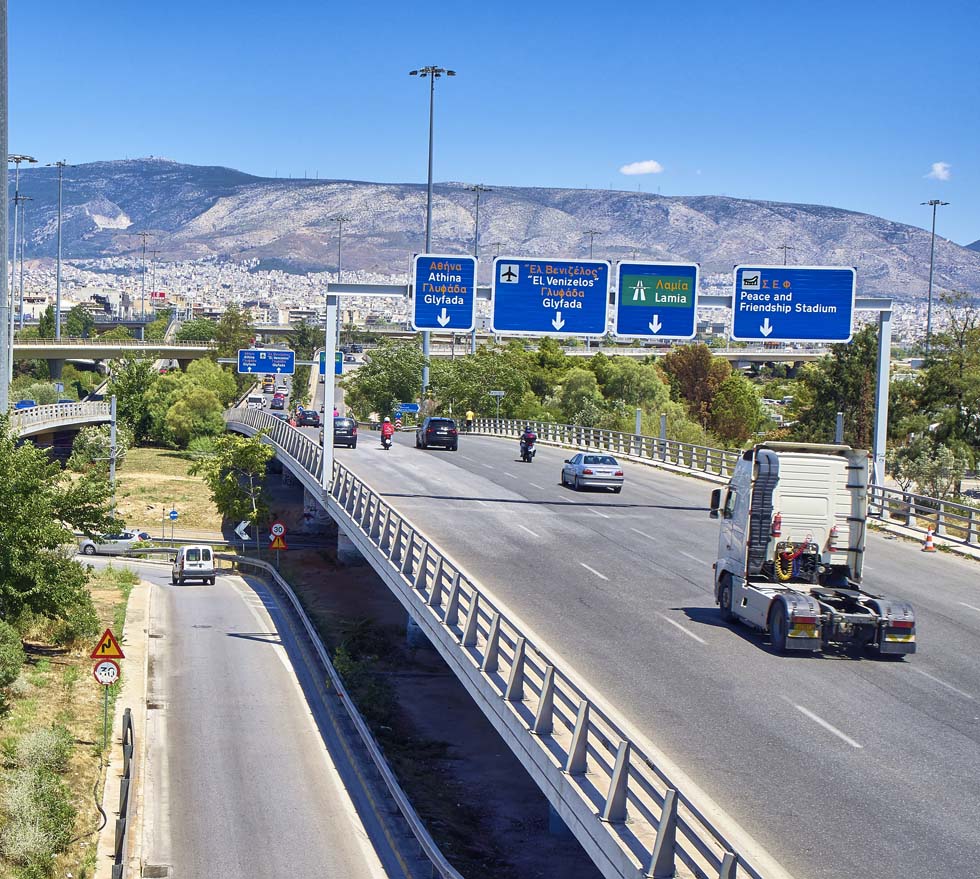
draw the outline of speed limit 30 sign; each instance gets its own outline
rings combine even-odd
[[[272,534],[277,537],[280,537],[284,535],[286,531],[285,527],[282,522],[277,521],[272,524],[270,529]]]
[[[115,683],[119,679],[120,671],[119,666],[115,660],[103,660],[96,663],[93,669],[93,675],[98,683],[104,686],[109,686]]]

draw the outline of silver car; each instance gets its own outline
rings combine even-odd
[[[561,475],[561,482],[563,486],[569,485],[576,490],[586,487],[595,487],[612,488],[615,493],[621,492],[624,481],[624,472],[615,458],[608,454],[586,452],[577,454],[565,461]]]
[[[100,536],[94,540],[90,538],[84,538],[79,545],[80,552],[89,555],[101,554],[106,555],[121,555],[131,550],[136,543],[140,541],[139,533],[131,531],[124,531]]]

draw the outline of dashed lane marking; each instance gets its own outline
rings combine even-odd
[[[608,577],[591,567],[583,562],[578,563],[586,569],[604,581],[608,581]]]
[[[959,604],[975,611],[980,612],[980,607],[975,606],[964,602],[959,602]]]
[[[684,626],[664,614],[657,612],[657,615],[692,639],[703,645],[707,645],[706,641]]]
[[[649,540],[653,541],[657,540],[653,536],[645,532],[631,526],[630,530],[644,537]]]
[[[525,526],[523,524],[517,523],[519,528],[520,528],[536,538],[540,537],[538,534]]]
[[[975,699],[972,695],[916,667],[912,667],[912,671],[921,675],[941,686],[967,699],[971,700]]]
[[[790,702],[798,711],[855,749],[863,749],[863,745],[858,742],[816,714],[799,704]]]
[[[589,512],[593,513],[596,515],[606,519],[610,519],[610,516],[595,509],[589,508]]]

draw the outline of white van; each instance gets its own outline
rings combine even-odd
[[[172,584],[182,584],[188,580],[196,580],[213,585],[215,581],[215,569],[213,552],[211,547],[206,545],[189,545],[180,547],[173,565],[172,576]]]
[[[251,395],[247,397],[246,406],[247,409],[263,409],[265,401],[263,395]]]

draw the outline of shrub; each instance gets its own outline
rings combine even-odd
[[[73,743],[73,739],[68,729],[63,726],[53,726],[49,728],[38,729],[24,735],[17,744],[15,760],[17,766],[23,769],[35,769],[56,772],[63,772],[67,769]]]
[[[50,875],[55,855],[64,850],[70,842],[77,812],[70,803],[70,793],[64,782],[51,770],[19,768],[10,773],[3,793],[2,804],[6,819],[0,837],[0,847],[9,860],[25,869],[22,875],[38,879]]]
[[[25,661],[25,654],[19,633],[6,621],[0,621],[0,688],[6,688],[16,680]]]
[[[51,638],[54,644],[62,646],[73,646],[78,643],[98,635],[100,630],[100,622],[96,611],[90,597],[86,594],[83,601],[66,610],[64,616],[54,623]]]

